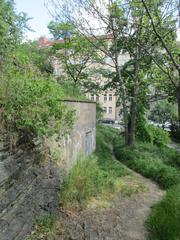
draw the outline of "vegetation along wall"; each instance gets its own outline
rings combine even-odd
[[[43,144],[46,153],[39,154],[39,149],[35,149],[27,152],[20,149],[13,154],[9,155],[6,149],[0,148],[0,228],[0,240],[23,240],[26,235],[30,234],[37,219],[45,215],[55,215],[58,213],[59,205],[59,197],[58,192],[61,187],[65,175],[76,160],[78,155],[81,153],[88,155],[95,150],[96,120],[96,103],[73,101],[66,101],[67,105],[75,110],[74,126],[70,132],[66,137],[54,135],[53,137],[45,139],[45,147]]]

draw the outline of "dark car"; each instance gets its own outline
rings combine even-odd
[[[101,123],[112,124],[116,123],[115,122],[115,120],[106,118],[107,119],[104,119],[100,120]]]

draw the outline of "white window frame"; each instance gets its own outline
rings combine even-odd
[[[109,112],[108,110],[109,114],[112,114],[112,107],[110,107],[108,108]]]
[[[94,95],[92,93],[91,95],[91,101],[94,101],[95,99]]]
[[[109,94],[109,101],[112,101],[112,94]]]

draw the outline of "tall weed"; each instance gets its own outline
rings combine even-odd
[[[169,190],[168,189],[167,193],[161,202],[160,202],[154,206],[147,221],[146,220],[146,225],[150,233],[150,239],[153,240],[157,239],[160,240],[176,240],[180,239],[180,183]]]

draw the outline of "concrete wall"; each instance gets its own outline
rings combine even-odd
[[[66,137],[59,141],[55,140],[55,137],[50,139],[48,144],[50,150],[52,154],[56,153],[56,155],[59,155],[59,164],[62,164],[65,169],[68,170],[74,164],[77,159],[78,156],[82,154],[89,155],[95,151],[96,145],[96,104],[92,102],[80,101],[76,101],[66,100],[65,103],[68,107],[73,108],[76,110],[76,118],[73,129],[70,135],[66,136]]]

